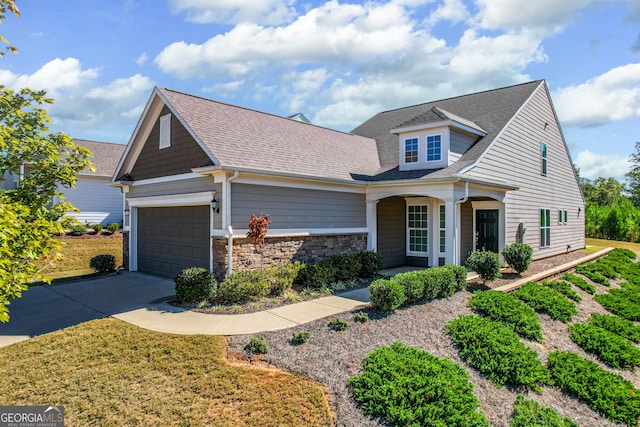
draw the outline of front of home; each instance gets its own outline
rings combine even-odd
[[[130,269],[172,277],[183,267],[204,266],[222,277],[234,271],[259,266],[262,259],[274,264],[299,259],[313,263],[333,254],[371,249],[381,252],[388,266],[408,265],[433,266],[448,263],[462,264],[471,251],[482,248],[500,253],[509,242],[523,242],[533,246],[535,259],[584,248],[584,202],[545,81],[533,82],[379,113],[348,134],[294,120],[161,88],[154,89],[110,184],[124,193],[125,261]],[[269,213],[272,222],[261,253],[245,238],[251,214]]]

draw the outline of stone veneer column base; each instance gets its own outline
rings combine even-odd
[[[127,231],[122,231],[122,236],[123,242],[122,240],[123,248],[123,259],[122,264],[124,268],[128,270],[129,268],[129,232]]]
[[[232,271],[249,270],[269,265],[281,265],[290,261],[302,261],[313,264],[321,261],[331,256],[343,253],[365,251],[367,247],[367,233],[360,234],[299,236],[287,237],[267,237],[263,246],[259,252],[254,244],[248,238],[238,238],[233,240],[233,250]],[[228,242],[227,238],[213,238],[213,263],[215,275],[220,279],[226,276],[227,264],[227,250]]]

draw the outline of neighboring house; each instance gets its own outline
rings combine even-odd
[[[390,266],[407,265],[432,266],[447,263],[462,264],[471,251],[484,248],[500,253],[506,244],[517,241],[532,245],[535,259],[584,248],[584,201],[545,81],[534,82],[447,99],[379,113],[348,134],[282,117],[155,87],[110,184],[122,188],[126,199],[125,216],[125,261],[131,269],[172,277],[186,266],[205,266],[221,277],[232,271],[259,266],[261,262],[278,263],[293,259],[315,262],[327,256],[347,251],[378,250]],[[268,212],[272,221],[264,247],[259,254],[245,236],[250,215]]]
[[[76,145],[87,147],[93,154],[92,162],[95,169],[93,172],[86,169],[77,173],[77,181],[74,188],[68,188],[60,187],[59,190],[65,195],[65,199],[73,204],[80,212],[69,212],[68,216],[73,216],[81,222],[90,224],[101,223],[105,225],[112,222],[122,224],[123,216],[123,197],[119,189],[108,186],[112,176],[125,149],[125,145],[111,143],[74,139]],[[19,183],[20,175],[29,175],[29,165],[27,164],[22,167],[20,174],[5,173],[2,186],[6,189],[15,188]]]

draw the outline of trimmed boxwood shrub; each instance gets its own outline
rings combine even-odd
[[[360,264],[360,268],[359,277],[365,278],[375,277],[379,271],[385,268],[385,264],[384,259],[380,253],[373,251],[364,251],[356,253],[356,255],[359,260]]]
[[[537,357],[536,352],[525,346],[513,330],[499,322],[474,315],[464,315],[447,323],[446,328],[449,334],[458,347],[460,356],[464,361],[484,375],[498,387],[508,384],[516,387],[523,386],[538,391],[543,384],[551,384],[548,370]]]
[[[217,286],[217,282],[214,276],[207,269],[200,267],[192,267],[181,270],[175,278],[175,287],[177,300],[180,302],[199,302],[207,300],[215,295]]]
[[[464,266],[460,266],[452,264],[446,264],[442,267],[449,270],[454,273],[455,283],[455,292],[465,289],[467,284],[467,274],[468,276],[467,270]]]
[[[597,313],[592,313],[589,323],[609,331],[629,340],[636,343],[640,343],[640,326],[636,325],[630,321],[614,315],[605,315]]]
[[[563,281],[554,281],[550,282],[544,281],[543,284],[545,286],[555,290],[560,293],[564,295],[574,301],[579,302],[583,299],[571,288],[571,283]]]
[[[552,408],[544,406],[531,399],[526,399],[523,395],[519,394],[516,399],[514,406],[514,412],[510,423],[510,427],[527,427],[534,426],[557,427],[578,427],[578,424],[566,417],[562,417]]]
[[[364,372],[349,379],[349,383],[353,388],[356,399],[360,404],[365,414],[384,418],[388,426],[489,426],[487,419],[478,409],[480,405],[473,393],[473,385],[464,369],[448,359],[435,357],[422,350],[395,343],[374,350],[366,356],[363,362]]]
[[[568,300],[565,296],[554,290],[538,284],[534,282],[530,282],[512,293],[515,297],[523,301],[537,312],[548,314],[553,320],[560,320],[566,323],[570,321],[572,316],[578,313],[574,302]]]
[[[518,299],[511,295],[496,291],[479,291],[474,294],[470,301],[470,305],[475,312],[502,323],[524,338],[533,341],[541,341],[543,339],[539,320],[533,309]]]
[[[465,266],[478,273],[482,280],[486,282],[495,280],[500,277],[501,277],[499,255],[489,251],[473,251],[465,262]]]
[[[452,270],[444,267],[432,267],[425,270],[418,271],[418,274],[424,279],[424,292],[423,299],[428,301],[440,297],[444,297],[452,295],[457,287],[455,276]]]
[[[336,269],[334,265],[327,260],[320,263],[311,265],[305,265],[300,271],[298,275],[298,279],[303,286],[314,289],[318,289],[327,286],[336,281]]]
[[[416,271],[410,271],[412,272],[401,273],[396,275],[391,279],[399,284],[403,287],[404,293],[406,298],[404,303],[409,304],[414,303],[422,300],[424,296],[424,292],[425,284],[423,275]]]
[[[374,309],[380,312],[386,312],[394,310],[401,306],[406,299],[403,287],[393,280],[379,279],[370,284],[369,288],[371,296],[370,295],[370,300],[373,305]]]
[[[640,415],[640,392],[632,383],[613,373],[600,367],[597,363],[587,360],[570,351],[554,351],[549,354],[548,359],[550,372],[556,383],[564,392],[577,397],[583,401],[594,410],[601,413],[613,422],[623,422],[630,426],[636,426]]]
[[[335,271],[333,280],[330,283],[337,281],[348,281],[358,279],[362,265],[361,265],[360,258],[354,253],[345,253],[343,254],[337,255],[330,258],[326,261],[332,265]]]
[[[299,273],[305,264],[299,260],[295,262],[287,262],[281,266],[269,266],[264,269],[265,275],[270,287],[269,295],[276,296],[281,295],[284,291],[292,288],[293,284],[297,279]]]
[[[595,287],[589,283],[581,277],[570,273],[565,273],[561,279],[569,282],[573,284],[584,291],[592,295],[596,293]]]
[[[271,286],[263,271],[259,270],[246,270],[236,272],[224,280],[220,283],[216,295],[216,299],[222,302],[234,303],[251,299],[255,299],[263,297],[269,294]]]
[[[519,274],[526,271],[528,269],[532,259],[533,250],[531,246],[521,243],[515,242],[504,247],[502,254],[507,264]]]
[[[592,324],[575,323],[570,326],[570,338],[584,350],[589,353],[593,354],[600,360],[608,366],[613,368],[634,370],[636,366],[640,366],[640,350],[630,342],[624,338],[611,332]]]
[[[97,255],[91,258],[89,263],[89,267],[95,271],[101,273],[106,273],[115,271],[116,266],[115,263],[115,256],[108,254],[100,254],[102,255]]]

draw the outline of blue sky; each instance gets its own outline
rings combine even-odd
[[[272,0],[64,0],[18,0],[21,17],[8,16],[0,30],[20,51],[0,59],[0,85],[46,90],[57,101],[48,110],[53,120],[51,128],[69,133],[74,138],[127,143],[154,85],[166,87],[280,115],[302,112],[316,124],[348,131],[379,111],[539,79],[546,79],[573,159],[584,177],[612,176],[622,180],[628,168],[627,158],[640,138],[640,0],[397,0],[364,2]]]

